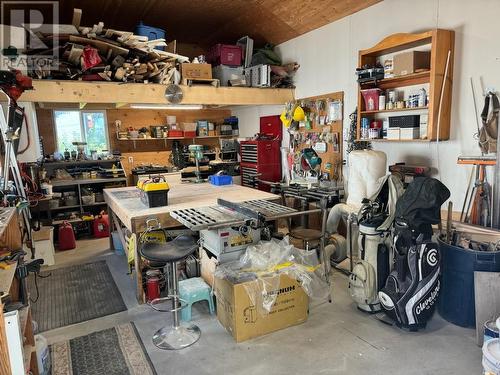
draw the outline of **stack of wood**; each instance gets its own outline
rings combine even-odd
[[[106,29],[101,21],[92,27],[83,27],[79,26],[78,10],[75,9],[72,25],[58,25],[59,30],[64,26],[64,34],[42,34],[38,37],[48,45],[56,45],[53,41],[58,40],[59,50],[59,70],[37,70],[32,74],[37,78],[68,79],[117,81],[124,82],[136,82],[168,84],[173,82],[178,83],[180,79],[180,75],[177,69],[178,64],[184,62],[190,62],[188,57],[164,50],[167,46],[165,39],[150,40],[145,36],[135,35],[131,32]],[[55,51],[52,47],[49,53]]]

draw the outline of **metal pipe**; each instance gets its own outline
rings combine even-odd
[[[171,264],[172,280],[172,300],[173,312],[174,328],[178,328],[179,327],[178,306],[179,305],[178,286],[177,266],[176,262],[172,262]]]

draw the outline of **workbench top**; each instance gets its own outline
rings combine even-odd
[[[145,220],[154,217],[158,218],[164,228],[179,226],[180,224],[174,219],[170,217],[169,212],[180,209],[197,208],[216,205],[218,197],[233,202],[240,202],[248,200],[263,199],[271,200],[280,198],[279,196],[266,192],[238,185],[234,185],[217,186],[207,183],[171,183],[168,195],[168,206],[149,208],[142,203],[140,199],[140,191],[135,187],[129,187],[108,189],[104,189],[104,194],[105,200],[109,207],[120,220],[131,232],[136,233],[140,232],[144,230]]]

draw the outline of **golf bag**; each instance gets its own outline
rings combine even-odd
[[[449,198],[450,192],[440,181],[427,177],[416,177],[396,204],[396,214],[394,226],[394,236],[393,247],[395,259],[395,265],[379,295],[380,302],[387,315],[393,319],[397,325],[412,330],[424,328],[434,311],[440,288],[440,252],[437,244],[432,241],[432,224],[437,224],[441,222],[440,213],[441,205]]]
[[[381,310],[378,293],[384,285],[391,269],[392,261],[390,228],[394,218],[396,202],[403,192],[403,184],[396,176],[390,175],[385,177],[378,190],[371,199],[365,199],[358,215],[359,236],[358,238],[359,260],[355,263],[349,279],[349,289],[351,296],[360,310],[368,312],[377,312]]]

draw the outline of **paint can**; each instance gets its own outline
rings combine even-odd
[[[482,363],[484,372],[482,374],[495,375],[500,375],[500,339],[496,339],[488,340],[483,345],[482,351],[483,353]]]
[[[150,270],[146,271],[146,289],[147,301],[150,302],[160,297],[160,272],[157,270]]]
[[[490,320],[484,323],[484,338],[483,342],[485,342],[492,339],[497,339],[500,337],[499,332],[500,332],[499,327],[498,328],[495,320]]]

